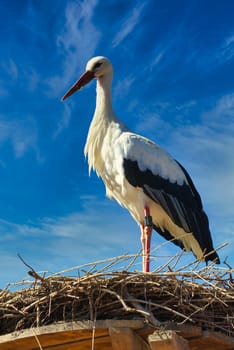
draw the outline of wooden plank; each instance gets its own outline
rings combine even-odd
[[[113,327],[109,328],[109,333],[111,338],[112,348],[114,350],[149,350],[149,348],[145,341],[135,333],[132,329],[128,328],[119,327],[117,328]]]
[[[143,327],[144,323],[140,320],[105,320],[93,322],[91,321],[77,322],[63,322],[51,325],[23,330],[0,336],[0,349],[3,350],[30,350],[39,349],[38,341],[43,350],[51,349],[56,350],[90,350],[92,347],[92,342],[94,338],[95,350],[108,350],[112,349],[111,340],[109,334],[109,328],[112,327],[127,326],[136,329]]]
[[[60,335],[57,333],[68,331],[72,333],[78,330],[92,330],[95,326],[95,329],[107,329],[107,332],[110,327],[128,327],[134,329],[139,329],[144,327],[144,321],[142,320],[99,320],[95,322],[93,321],[83,321],[65,322],[61,322],[53,324],[46,326],[37,327],[13,332],[8,334],[2,335],[0,337],[0,345],[6,342],[35,336],[35,334],[38,336],[48,334],[50,337],[52,333],[56,333],[58,337]]]
[[[176,334],[176,332],[172,331],[157,331],[152,334],[148,336],[148,341],[152,350],[188,350],[190,349],[187,340]]]
[[[203,338],[209,338],[213,339],[213,341],[217,344],[221,344],[225,345],[227,349],[234,348],[234,339],[226,335],[222,334],[218,332],[206,331],[204,331],[203,334]]]
[[[111,350],[111,341],[109,336],[108,329],[97,329],[94,334],[92,330],[81,330],[61,332],[56,333],[35,335],[27,338],[23,338],[17,339],[0,344],[0,350],[23,350],[30,350],[39,349],[39,343],[43,350],[51,349],[56,350],[63,350],[67,349],[72,350],[90,350],[93,342],[95,346],[95,350]]]
[[[190,342],[190,348],[195,350],[199,348],[199,349],[208,350],[233,350],[234,348],[234,340],[233,338],[217,332],[208,331],[204,331],[201,337],[196,339],[191,339]]]
[[[150,349],[171,350],[183,350],[187,349],[196,350],[200,349],[205,350],[234,350],[234,338],[226,336],[218,332],[202,331],[200,327],[184,325],[176,326],[171,323],[171,329],[165,329],[162,331],[154,331],[154,329],[145,325],[144,321],[140,320],[102,320],[94,322],[92,321],[76,322],[62,322],[46,326],[18,331],[6,335],[0,336],[0,350],[39,350],[38,341],[43,350],[91,350],[93,338],[94,340],[94,350],[123,350],[133,349],[142,350]],[[186,347],[185,339],[189,340],[189,346]],[[150,346],[147,343],[149,338]]]

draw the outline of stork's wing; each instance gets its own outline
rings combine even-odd
[[[128,148],[126,153],[125,151],[124,163],[123,163],[125,175],[129,183],[133,186],[142,188],[145,194],[149,196],[154,201],[160,205],[176,225],[184,229],[185,232],[192,232],[194,236],[199,243],[201,249],[207,253],[213,251],[213,246],[209,228],[208,218],[203,210],[201,199],[190,177],[184,168],[167,153],[161,149],[155,144],[148,140],[129,133]],[[216,253],[212,253],[206,260],[213,260],[217,257]],[[165,232],[164,236],[173,237],[173,232]],[[179,241],[174,243],[181,245]]]

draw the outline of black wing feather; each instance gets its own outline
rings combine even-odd
[[[165,179],[158,175],[153,174],[151,170],[140,171],[137,161],[133,161],[129,159],[125,159],[123,164],[126,178],[131,185],[135,187],[141,187],[146,195],[161,206],[177,226],[183,228],[185,232],[191,232],[193,233],[201,248],[206,254],[211,253],[205,257],[206,261],[211,260],[215,260],[219,262],[218,256],[214,250],[210,232],[208,219],[203,209],[201,199],[187,171],[177,162],[178,165],[185,175],[187,182],[180,185],[176,183],[172,183],[167,179]],[[172,234],[166,230],[162,231],[159,227],[154,228],[165,238],[173,241],[177,245],[183,248],[183,243],[179,240],[175,240]]]

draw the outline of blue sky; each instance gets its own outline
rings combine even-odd
[[[88,175],[88,169],[83,150],[88,129],[95,105],[95,86],[94,82],[65,102],[60,101],[62,96],[84,70],[87,60],[96,55],[103,55],[111,59],[115,69],[113,88],[113,103],[116,114],[134,131],[152,139],[166,149],[188,169],[202,197],[205,209],[209,217],[215,247],[225,242],[230,242],[220,253],[222,261],[227,255],[229,263],[233,265],[234,227],[234,25],[233,17],[234,3],[230,0],[177,0],[173,1],[157,0],[140,1],[62,0],[4,1],[0,3],[0,37],[1,41],[0,74],[0,286],[25,278],[28,270],[17,257],[17,252],[38,271],[47,270],[51,273],[88,262],[128,253],[137,253],[141,247],[138,227],[128,213],[116,203],[105,198],[105,187],[95,174]],[[172,244],[165,244],[159,253],[167,256],[180,251]],[[155,232],[152,243],[156,256],[158,247],[163,241]]]

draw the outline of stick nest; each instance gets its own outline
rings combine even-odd
[[[172,270],[169,263],[162,266],[152,273],[145,273],[132,271],[134,258],[127,256],[102,261],[102,268],[99,262],[88,264],[52,275],[43,277],[30,268],[29,273],[34,280],[20,282],[21,289],[14,291],[10,291],[12,285],[7,286],[5,290],[0,291],[0,335],[23,329],[48,325],[60,321],[70,321],[114,319],[144,319],[150,325],[157,328],[164,327],[166,322],[173,322],[177,324],[189,324],[198,326],[204,329],[219,331],[230,336],[234,336],[234,285],[232,277],[233,270],[218,268],[213,265],[197,269],[198,264],[188,269],[182,269]],[[126,270],[116,268],[119,262],[125,262]],[[77,276],[65,276],[72,271]],[[29,286],[25,287],[28,282]]]

